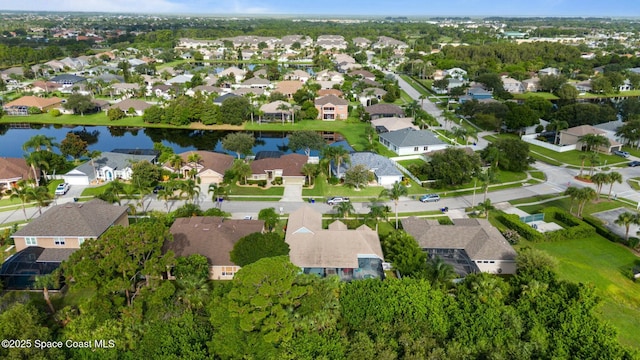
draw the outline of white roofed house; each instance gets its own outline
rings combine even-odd
[[[132,166],[135,162],[142,161],[148,161],[152,163],[156,160],[157,155],[137,155],[113,152],[103,152],[99,158],[84,163],[63,176],[64,181],[72,185],[88,185],[96,181],[111,181],[115,179],[130,180],[133,172]]]
[[[229,77],[233,77],[233,80],[237,83],[239,83],[243,81],[245,77],[246,73],[246,71],[242,69],[235,67],[229,67],[217,74],[218,78],[225,77],[225,76]]]
[[[519,94],[524,92],[525,90],[524,86],[523,86],[522,82],[510,77],[503,76],[502,79],[503,86],[504,90],[510,93],[515,94]]]
[[[322,214],[305,205],[289,215],[285,239],[290,248],[289,256],[291,263],[301,268],[303,273],[317,275],[321,277],[338,276],[341,280],[346,281],[377,278],[384,279],[384,274],[382,266],[383,254],[377,232],[365,225],[350,231],[345,224],[340,221],[335,221],[329,225],[327,229],[322,228]]]
[[[332,173],[340,178],[344,178],[346,171],[352,167],[358,165],[363,165],[373,173],[377,185],[384,186],[391,186],[397,182],[401,182],[403,178],[403,174],[395,165],[391,160],[383,156],[369,152],[354,152],[350,154],[350,163],[341,162],[339,173],[336,164],[332,163]]]

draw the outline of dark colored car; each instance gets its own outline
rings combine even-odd
[[[153,192],[155,194],[159,194],[157,193],[161,190],[164,190],[164,186],[160,185],[158,185],[154,187]]]
[[[629,167],[633,167],[640,166],[640,161],[632,161],[628,163],[628,165]]]

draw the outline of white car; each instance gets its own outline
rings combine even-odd
[[[71,186],[67,183],[60,183],[55,190],[55,195],[65,195],[68,191],[70,187]]]

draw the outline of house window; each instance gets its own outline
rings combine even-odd
[[[416,152],[419,151],[419,147],[415,146],[417,147],[414,147],[414,151]]]
[[[423,149],[424,151],[428,151],[428,146],[424,146]]]
[[[26,246],[37,246],[37,238],[35,237],[27,237],[26,236],[25,241]]]
[[[56,237],[55,239],[54,237],[54,244],[60,246],[61,246],[65,245],[65,241],[64,238],[60,237]]]
[[[79,237],[78,240],[78,244],[79,246],[83,244],[85,240],[85,238],[83,237]]]
[[[222,267],[222,276],[234,276],[236,270],[234,266],[224,266],[226,267]]]

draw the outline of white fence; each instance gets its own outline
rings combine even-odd
[[[565,152],[573,150],[576,150],[576,144],[570,145],[557,145],[551,144],[547,142],[541,141],[536,139],[537,134],[533,134],[531,135],[523,135],[522,140],[528,143],[548,149],[557,152]]]
[[[390,158],[390,159],[394,164],[397,168],[418,184],[422,185],[424,181],[422,181],[415,176],[403,166],[398,163],[397,161],[416,159],[420,159],[424,160],[424,157],[421,155],[408,155],[410,156],[405,156]]]

